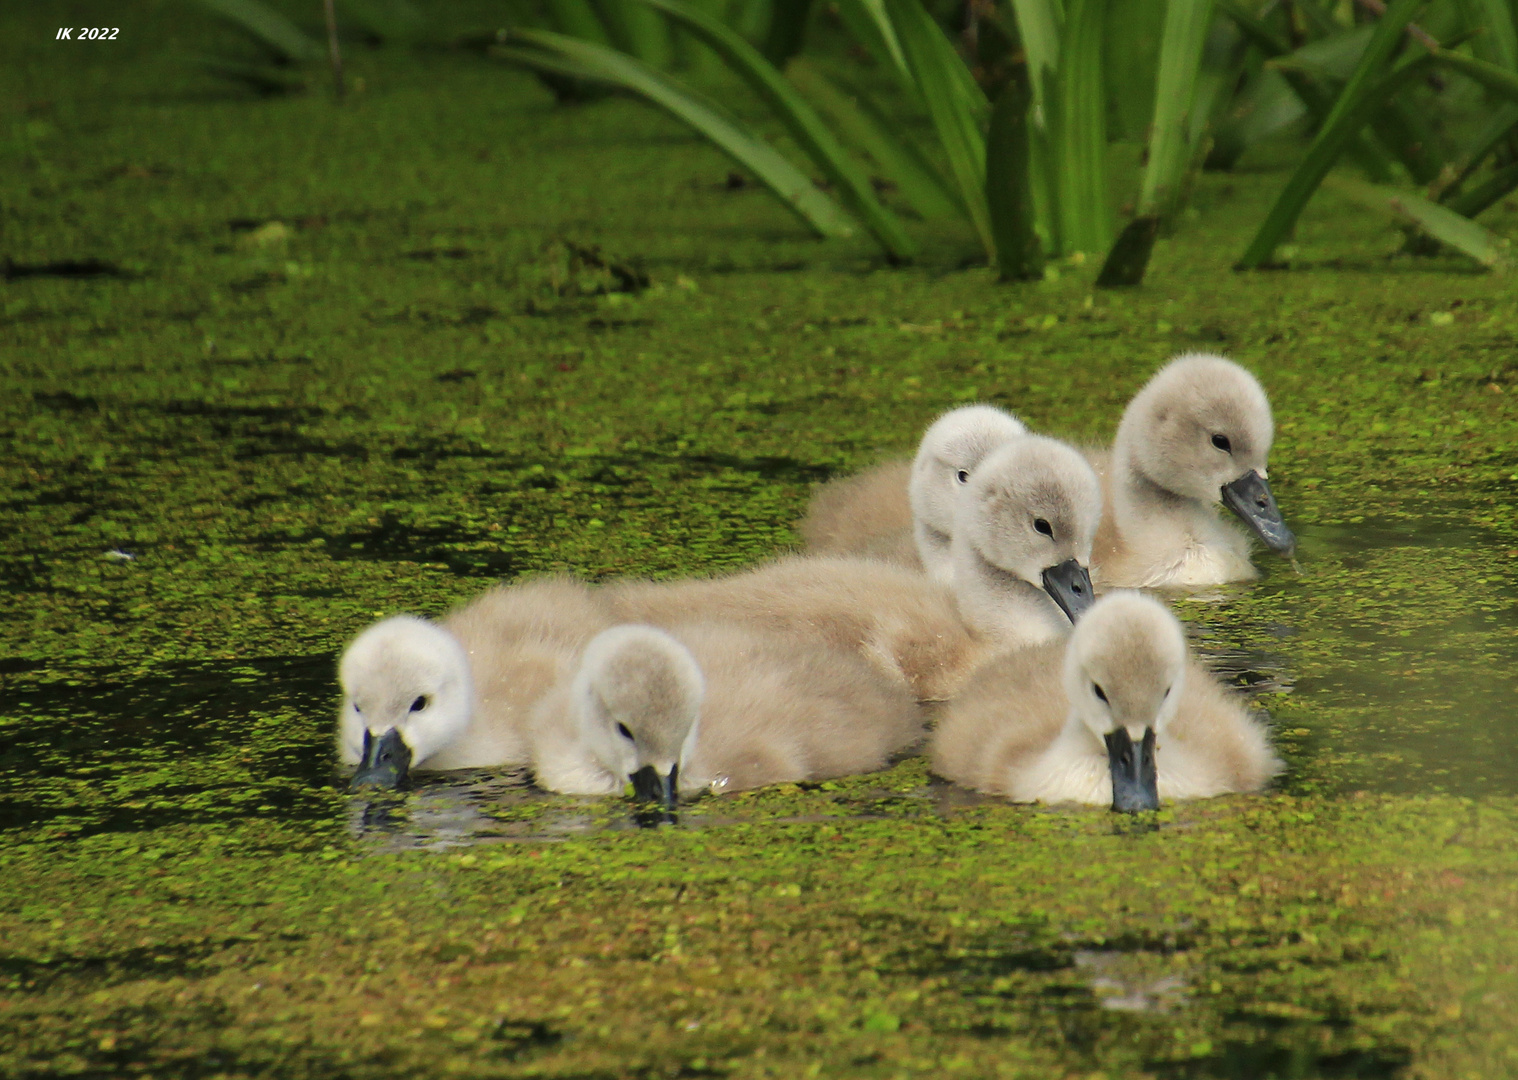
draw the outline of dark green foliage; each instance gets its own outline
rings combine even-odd
[[[1044,259],[1041,243],[1034,229],[1036,214],[1032,188],[1028,120],[1030,96],[1025,68],[1021,68],[1006,82],[993,108],[987,150],[986,191],[996,249],[999,280],[1007,281],[1034,281],[1043,277]]]

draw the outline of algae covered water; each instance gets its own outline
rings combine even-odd
[[[1225,268],[1281,182],[1270,170],[1201,178],[1192,220],[1158,247],[1145,289],[1101,294],[1091,266],[1069,261],[1038,286],[994,287],[969,234],[925,228],[918,266],[884,267],[864,242],[815,243],[758,193],[726,185],[727,161],[628,101],[561,110],[532,79],[448,54],[352,56],[366,87],[339,110],[319,95],[261,100],[212,91],[170,58],[204,30],[161,11],[158,36],[96,53],[66,77],[33,40],[47,12],[7,11],[0,186],[6,264],[41,269],[0,282],[0,575],[0,1073],[25,1076],[895,1076],[1496,1077],[1518,1069],[1518,814],[1512,732],[1518,544],[1511,284],[1450,259],[1394,257],[1401,235],[1320,195],[1300,224],[1292,270],[1242,275]],[[910,449],[926,420],[955,403],[988,399],[1055,435],[1106,440],[1125,401],[1163,359],[1190,348],[1228,352],[1260,375],[1276,406],[1271,482],[1301,541],[1298,568],[1262,557],[1262,580],[1175,602],[1203,656],[1272,717],[1289,772],[1271,794],[1168,807],[1142,829],[1104,812],[1015,807],[957,792],[911,756],[879,775],[702,800],[673,827],[639,828],[625,804],[544,796],[509,771],[435,778],[396,800],[353,799],[333,764],[334,658],[359,627],[398,610],[436,615],[499,578],[544,571],[665,576],[736,569],[787,548],[813,483]],[[633,286],[573,254],[592,247],[647,279]],[[1497,207],[1487,225],[1511,233],[1515,211]]]

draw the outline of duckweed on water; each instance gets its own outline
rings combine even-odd
[[[1281,182],[1276,172],[1203,177],[1193,220],[1158,248],[1144,290],[1093,293],[1094,267],[1067,264],[1037,287],[994,288],[969,234],[921,232],[928,253],[916,268],[882,268],[864,245],[815,244],[759,193],[726,186],[727,163],[661,118],[620,100],[561,110],[531,79],[446,53],[359,52],[348,63],[365,88],[339,109],[319,95],[266,102],[218,95],[171,59],[220,32],[177,6],[149,4],[116,48],[59,56],[46,9],[0,13],[0,201],[8,266],[110,265],[112,274],[16,273],[1,283],[0,664],[0,1073],[24,1076],[825,1076],[1492,1077],[1516,1072],[1518,788],[1514,733],[1518,333],[1510,283],[1450,261],[1390,258],[1401,238],[1322,195],[1301,224],[1292,271],[1238,276],[1225,268]],[[1041,812],[953,794],[911,758],[883,775],[703,801],[671,828],[629,828],[625,805],[538,796],[499,774],[459,776],[385,803],[350,799],[331,765],[334,654],[368,620],[403,609],[435,615],[498,577],[545,571],[671,575],[741,567],[787,546],[813,481],[909,448],[935,411],[977,398],[1009,406],[1036,427],[1091,440],[1110,437],[1121,405],[1159,361],[1183,349],[1225,350],[1260,373],[1277,406],[1272,482],[1302,541],[1300,573],[1271,562],[1262,581],[1178,604],[1202,650],[1272,713],[1292,772],[1276,794],[1166,809],[1151,829],[1092,812]],[[493,9],[449,5],[454,30],[493,24]],[[1511,234],[1518,212],[1499,207],[1487,224]]]

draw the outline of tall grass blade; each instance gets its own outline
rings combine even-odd
[[[425,30],[425,20],[409,0],[341,0],[340,6],[347,21],[359,26],[368,34],[382,41],[408,42],[417,40]]]
[[[1345,87],[1325,121],[1325,127],[1332,127],[1346,115],[1358,108],[1364,99],[1363,90],[1381,75],[1391,60],[1399,44],[1402,32],[1427,0],[1393,0],[1375,26],[1374,31]]]
[[[1428,69],[1432,58],[1427,56],[1408,62],[1389,76],[1382,75],[1404,29],[1425,0],[1393,0],[1379,22],[1355,70],[1309,148],[1235,268],[1252,270],[1266,263],[1297,220],[1312,195],[1347,146],[1376,109],[1402,89],[1412,77]]]
[[[1156,240],[1160,231],[1161,219],[1157,214],[1137,216],[1122,230],[1109,252],[1095,284],[1103,288],[1134,286],[1141,284]]]
[[[324,54],[322,47],[305,34],[280,12],[256,0],[199,0],[202,5],[226,19],[236,24],[281,60],[292,62],[312,61],[320,59]]]
[[[1510,6],[1509,0],[1460,0],[1459,4],[1468,23],[1483,31],[1474,38],[1474,44],[1478,57],[1510,71],[1518,70],[1518,10]]]
[[[1518,131],[1518,106],[1507,105],[1493,115],[1452,164],[1455,168],[1454,178],[1440,194],[1439,201],[1446,202],[1456,195],[1470,177],[1502,142]]]
[[[1030,178],[1036,214],[1036,226],[1046,254],[1056,254],[1065,251],[1061,234],[1062,216],[1060,212],[1058,175],[1059,160],[1055,151],[1054,122],[1057,112],[1058,91],[1054,70],[1045,68],[1041,82],[1043,90],[1034,92],[1035,103],[1029,120]]]
[[[1433,51],[1433,57],[1439,65],[1458,72],[1479,83],[1497,95],[1513,102],[1518,102],[1518,75],[1488,62],[1447,49],[1442,48]]]
[[[840,0],[837,6],[841,18],[852,35],[880,62],[891,67],[904,87],[916,92],[906,57],[891,19],[886,10],[886,0]]]
[[[1482,226],[1450,209],[1410,192],[1343,177],[1326,179],[1326,185],[1359,203],[1419,229],[1440,242],[1464,253],[1490,269],[1503,270],[1509,267],[1507,243]]]
[[[1507,195],[1518,187],[1518,162],[1499,169],[1480,185],[1450,199],[1444,204],[1452,211],[1464,217],[1473,218]]]
[[[1193,147],[1202,148],[1204,140],[1213,139],[1228,107],[1237,92],[1246,68],[1249,49],[1244,37],[1228,19],[1218,17],[1215,12],[1204,43],[1188,125],[1188,139]],[[1194,160],[1192,174],[1200,170],[1200,163]]]
[[[1371,117],[1370,126],[1377,140],[1398,159],[1417,183],[1428,184],[1440,175],[1444,163],[1435,149],[1439,140],[1427,121],[1397,101],[1389,101]],[[1278,70],[1298,70],[1311,75],[1323,86],[1342,86],[1353,73],[1374,32],[1374,26],[1364,26],[1351,31],[1341,31],[1309,43],[1289,54],[1278,58],[1271,65]]]
[[[803,45],[806,27],[812,6],[812,0],[773,0],[770,23],[762,51],[765,58],[782,71],[791,59],[800,53]]]
[[[1063,252],[1102,252],[1112,243],[1114,231],[1112,200],[1108,188],[1106,113],[1102,58],[1103,26],[1108,0],[1072,0],[1066,14],[1059,64],[1054,77],[1058,88],[1051,128],[1052,149],[1056,157],[1056,190],[1060,240]]]
[[[949,163],[950,170],[974,228],[989,258],[995,259],[995,245],[985,193],[986,155],[984,128],[990,105],[949,41],[919,0],[885,0],[886,10]]]
[[[553,4],[547,5],[546,12],[549,26],[557,32],[599,44],[607,45],[613,42],[605,24],[589,0],[556,0]]]
[[[637,94],[690,126],[750,172],[811,228],[823,237],[849,237],[856,231],[848,215],[797,168],[766,143],[746,131],[719,106],[633,58],[606,47],[546,31],[516,30],[508,35],[508,47],[491,50],[494,55],[532,67],[575,78],[603,82]]]
[[[659,15],[635,0],[594,0],[596,8],[608,30],[613,44],[624,51],[655,68],[668,69],[673,62],[673,46],[669,28]]]
[[[1431,184],[1442,172],[1445,162],[1436,149],[1439,143],[1439,138],[1432,125],[1416,111],[1406,107],[1401,102],[1391,101],[1371,117],[1371,129],[1380,143],[1390,151],[1419,185]]]
[[[870,156],[886,178],[895,183],[903,198],[924,218],[950,217],[965,214],[953,191],[935,167],[912,142],[900,136],[891,123],[864,95],[853,93],[837,85],[804,57],[797,57],[787,68],[787,78],[816,105],[842,136]]]
[[[1285,58],[1293,52],[1290,44],[1264,23],[1256,18],[1237,0],[1216,0],[1218,8],[1227,14],[1249,41],[1269,59]],[[1275,67],[1295,93],[1320,129],[1332,108],[1334,99],[1323,86],[1304,70],[1288,62]],[[1390,160],[1380,147],[1357,131],[1344,152],[1356,161],[1375,182],[1388,182],[1392,176]]]
[[[1045,74],[1056,71],[1060,62],[1062,11],[1060,0],[1011,0],[1019,36],[1025,54],[1035,101],[1040,103],[1043,97],[1042,88]]]
[[[1208,159],[1208,168],[1230,170],[1248,148],[1280,132],[1306,115],[1307,110],[1300,97],[1279,71],[1264,67],[1235,99],[1214,133],[1214,144]]]
[[[1031,100],[1025,67],[1004,86],[992,110],[986,150],[986,196],[993,234],[999,278],[1004,281],[1040,280],[1043,276],[1044,254],[1035,226],[1036,212],[1031,182],[1032,168],[1028,122]]]
[[[1157,77],[1155,111],[1148,147],[1148,157],[1138,205],[1138,215],[1158,215],[1164,220],[1173,212],[1183,176],[1197,151],[1191,140],[1191,114],[1195,105],[1197,81],[1213,9],[1213,0],[1168,0]]]
[[[758,40],[767,32],[772,6],[771,0],[720,0],[723,6],[721,20],[747,39],[753,41]]]
[[[900,219],[879,201],[867,174],[856,163],[811,106],[755,48],[719,20],[679,0],[637,0],[665,14],[708,46],[763,100],[797,144],[838,190],[843,201],[862,221],[890,258],[903,261],[916,253],[916,245],[906,233]]]
[[[1055,133],[1058,91],[1055,75],[1059,67],[1063,13],[1062,0],[1010,0],[1027,70],[1032,100],[1028,125],[1030,178],[1035,214],[1035,226],[1046,254],[1064,251],[1058,177],[1060,164]]]
[[[1104,48],[1109,109],[1109,132],[1116,141],[1141,143],[1147,140],[1155,110],[1156,82],[1168,0],[1122,0],[1111,5],[1107,18]]]

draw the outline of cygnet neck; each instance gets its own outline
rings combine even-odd
[[[1045,590],[1028,582],[1016,574],[991,564],[969,542],[955,542],[952,566],[954,591],[961,615],[975,635],[998,647],[1021,647],[1063,638],[1070,630],[1070,621]]]
[[[917,549],[925,572],[931,580],[951,585],[954,577],[954,562],[952,537],[920,519],[913,523]]]
[[[1142,548],[1174,548],[1178,561],[1184,561],[1188,553],[1203,549],[1211,549],[1248,566],[1248,543],[1243,534],[1221,519],[1212,505],[1164,487],[1143,473],[1133,461],[1127,438],[1120,438],[1113,455],[1113,508],[1116,528],[1130,546]]]

